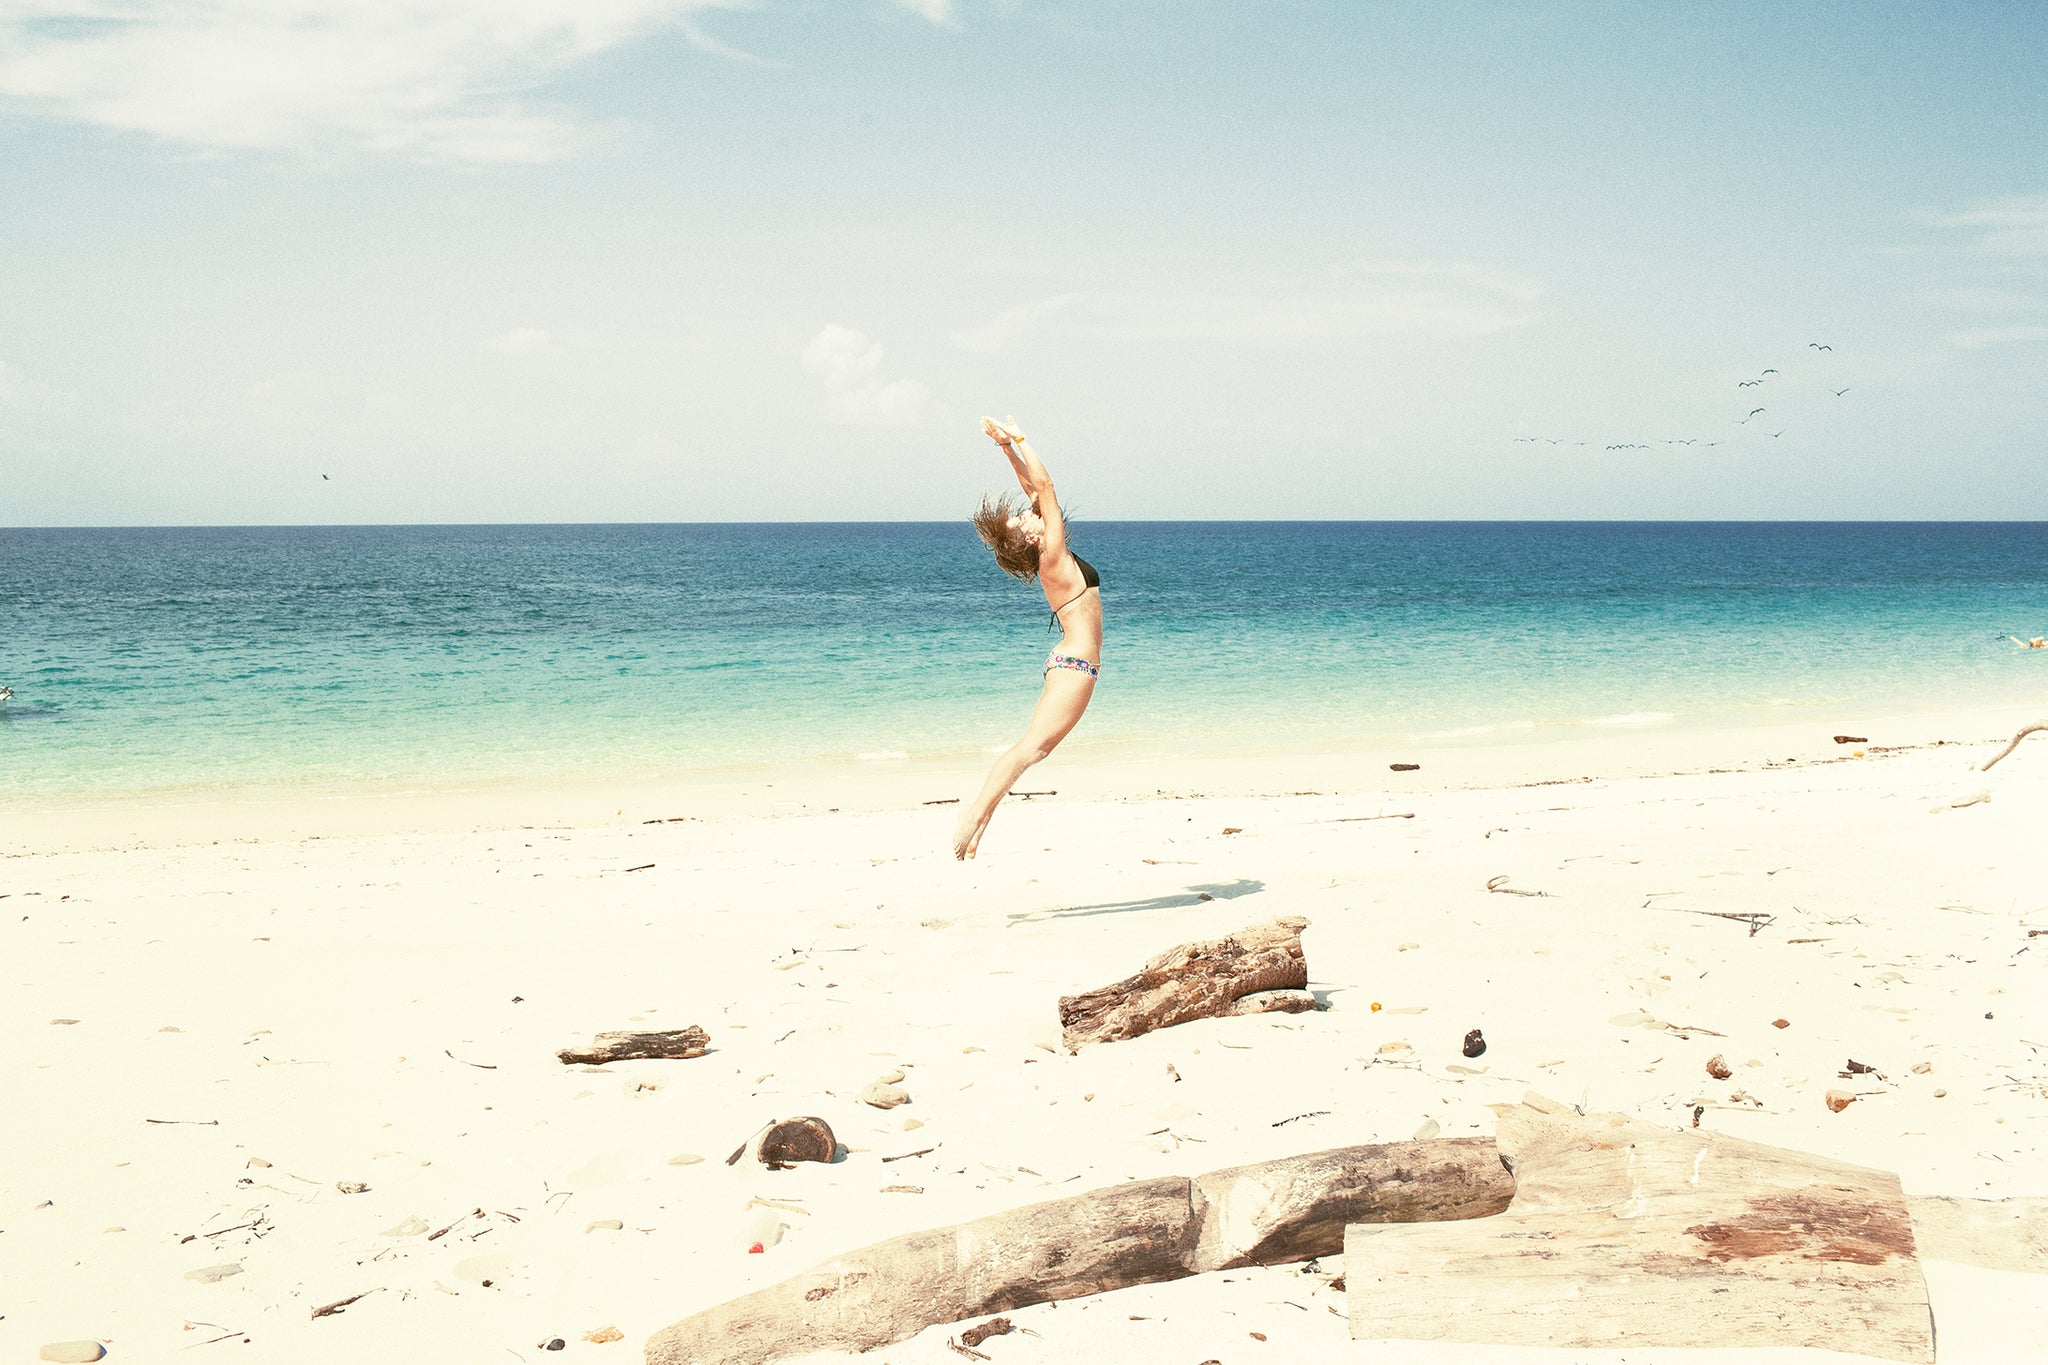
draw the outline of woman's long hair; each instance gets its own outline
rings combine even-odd
[[[1017,492],[1000,495],[985,495],[972,518],[973,525],[1003,571],[1013,576],[1027,581],[1036,577],[1039,567],[1039,547],[1027,538],[1021,519],[1025,513],[1041,510]],[[1056,509],[1056,513],[1065,525],[1064,511]]]

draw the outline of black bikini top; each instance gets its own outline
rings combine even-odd
[[[1090,589],[1100,588],[1100,577],[1098,571],[1081,556],[1074,554],[1073,558],[1082,571],[1084,582],[1083,590],[1057,608],[1052,609],[1049,629],[1058,627],[1059,622],[1059,613],[1079,599]]]

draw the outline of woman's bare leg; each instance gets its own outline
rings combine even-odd
[[[1028,768],[1047,757],[1075,726],[1091,698],[1097,679],[1077,670],[1057,668],[1049,671],[1025,736],[998,758],[973,802],[962,811],[954,835],[953,850],[957,860],[975,857],[980,839],[998,804]]]

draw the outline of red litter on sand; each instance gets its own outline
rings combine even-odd
[[[786,1225],[779,1221],[769,1209],[762,1209],[747,1219],[740,1233],[739,1243],[749,1255],[765,1254],[766,1250],[778,1244],[786,1230]]]

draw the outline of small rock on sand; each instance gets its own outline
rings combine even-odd
[[[338,1181],[335,1188],[343,1194],[358,1194],[367,1192],[369,1188],[365,1182],[357,1181]]]
[[[1466,1034],[1462,1046],[1463,1055],[1469,1058],[1475,1058],[1483,1054],[1486,1050],[1487,1045],[1480,1030],[1475,1028]]]
[[[68,1363],[93,1362],[103,1359],[107,1352],[97,1340],[80,1340],[45,1344],[39,1351],[39,1359],[43,1361]]]
[[[622,1231],[624,1226],[622,1220],[612,1218],[595,1220],[586,1225],[586,1234],[598,1231]]]
[[[226,1278],[243,1273],[243,1266],[238,1263],[225,1263],[186,1271],[185,1278],[202,1283],[215,1283]]]
[[[1853,1093],[1840,1090],[1832,1089],[1827,1092],[1825,1097],[1827,1106],[1833,1112],[1840,1113],[1856,1100],[1857,1096]]]
[[[1717,1053],[1706,1062],[1706,1070],[1710,1077],[1719,1080],[1729,1079],[1732,1074],[1732,1070],[1727,1063],[1723,1054]]]
[[[890,1109],[909,1102],[910,1097],[907,1091],[900,1085],[880,1080],[868,1084],[860,1094],[861,1101],[873,1107],[884,1109]]]
[[[583,1339],[587,1342],[601,1344],[623,1340],[625,1335],[617,1328],[610,1325],[585,1333]]]
[[[1412,1140],[1423,1141],[1437,1137],[1441,1131],[1440,1123],[1432,1117],[1424,1121],[1415,1132]]]

